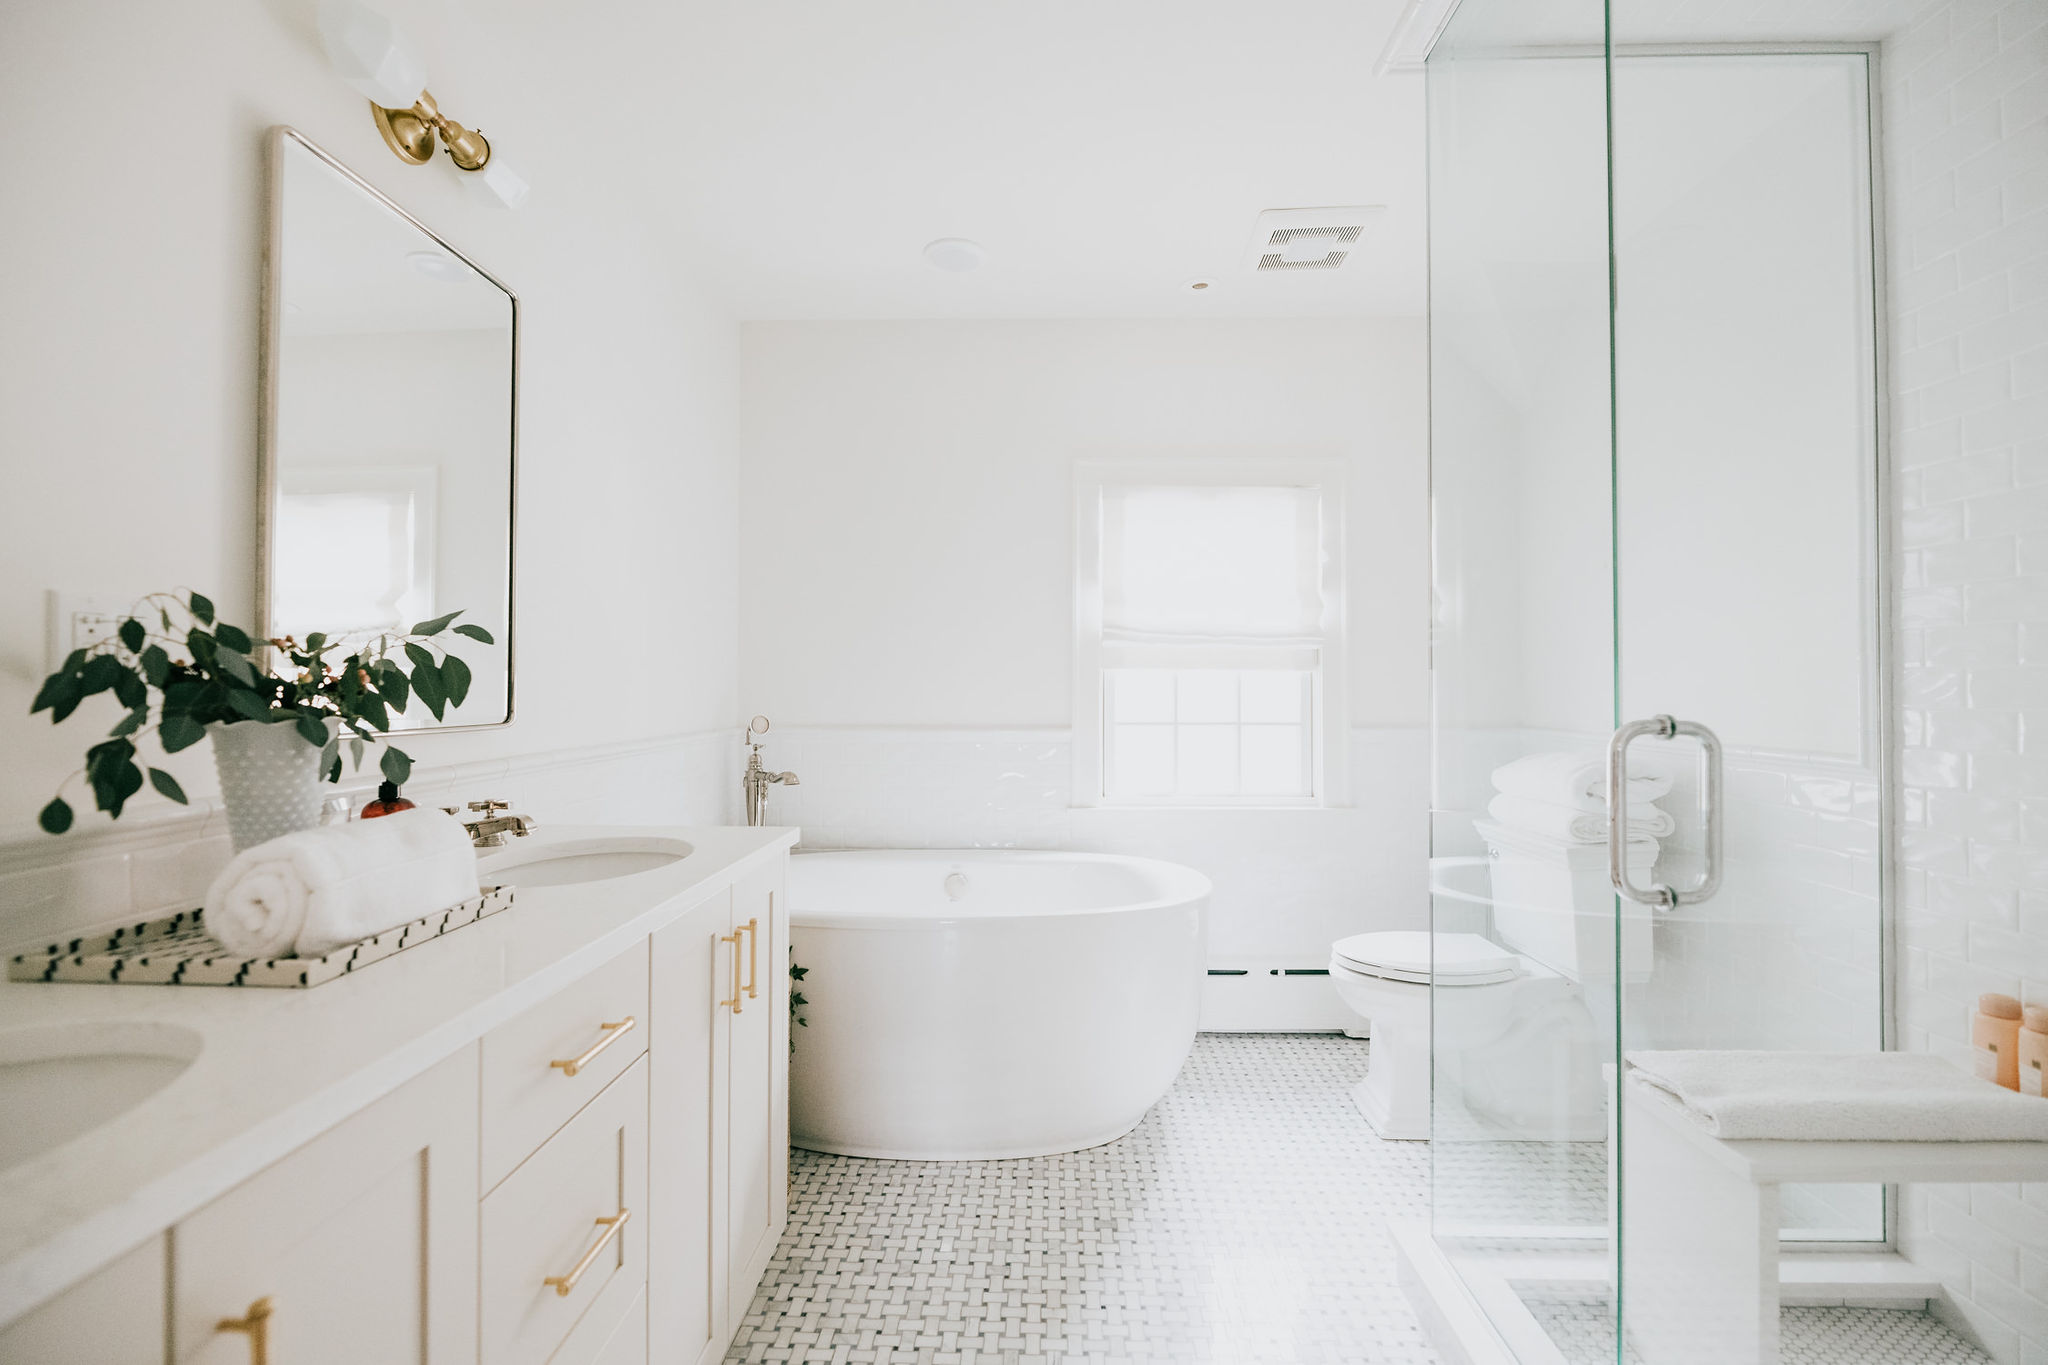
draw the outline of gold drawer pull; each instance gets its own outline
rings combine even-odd
[[[572,1293],[581,1278],[597,1258],[612,1241],[631,1216],[629,1209],[622,1208],[616,1216],[596,1218],[595,1224],[605,1230],[568,1274],[544,1279],[544,1286],[553,1287],[559,1297],[565,1297]]]
[[[557,1059],[550,1062],[549,1067],[559,1069],[568,1077],[574,1077],[615,1041],[635,1027],[636,1021],[632,1015],[620,1021],[601,1023],[603,1036],[580,1055],[571,1059]]]
[[[752,918],[741,930],[749,936],[748,977],[745,992],[748,999],[757,999],[758,968],[758,918]]]
[[[733,945],[731,978],[732,988],[732,999],[719,1001],[719,1007],[730,1007],[733,1013],[737,1015],[742,1012],[743,1002],[743,989],[741,985],[739,947],[744,930],[719,937],[718,943]]]
[[[273,1311],[272,1300],[267,1296],[252,1302],[244,1318],[219,1320],[216,1325],[216,1332],[245,1334],[248,1338],[250,1365],[268,1365],[267,1336],[267,1323]]]

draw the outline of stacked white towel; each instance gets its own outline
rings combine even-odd
[[[1605,765],[1603,755],[1587,752],[1558,751],[1528,755],[1496,769],[1491,778],[1498,794],[1489,802],[1488,815],[1502,825],[1566,843],[1599,844],[1607,842]],[[1676,830],[1673,818],[1653,803],[1672,788],[1669,776],[1646,773],[1629,778],[1627,823],[1631,842],[1666,838]]]
[[[2048,1141],[2048,1100],[2023,1096],[1976,1077],[1935,1055],[1916,1053],[1820,1053],[1703,1051],[1633,1051],[1624,1055],[1630,1080],[1663,1093],[1714,1136],[1726,1139],[1949,1141]]]
[[[1503,825],[1536,833],[1564,842],[1603,843],[1607,838],[1607,816],[1523,797],[1499,794],[1488,803],[1488,815]],[[1647,802],[1630,804],[1627,815],[1629,840],[1661,839],[1675,832],[1675,820],[1660,808]]]
[[[1604,813],[1606,806],[1606,777],[1604,756],[1596,752],[1562,751],[1529,754],[1493,771],[1493,784],[1500,793],[1572,807],[1589,812]],[[1627,798],[1631,806],[1653,802],[1672,790],[1670,776],[1641,772],[1630,776]]]
[[[205,927],[230,951],[252,957],[318,956],[399,925],[452,907],[479,894],[476,855],[467,833],[457,820],[437,810],[419,809],[382,817],[307,830],[274,839],[239,853],[214,881],[205,899]]]

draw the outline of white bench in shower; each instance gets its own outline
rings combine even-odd
[[[2048,1142],[1953,1142],[1726,1140],[1713,1136],[1673,1101],[1638,1081],[1620,1085],[1623,1114],[1620,1172],[1623,1192],[1622,1271],[1629,1345],[1644,1365],[1779,1365],[1779,1188],[1786,1183],[1952,1183],[2048,1181]]]

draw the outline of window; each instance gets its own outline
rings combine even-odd
[[[272,630],[303,639],[312,629],[342,636],[370,635],[434,616],[436,470],[431,467],[370,467],[310,468],[288,465],[281,470],[276,512]]]
[[[1331,674],[1338,669],[1341,575],[1335,498],[1325,471],[1266,463],[1198,471],[1084,466],[1079,486],[1076,795],[1081,804],[1311,805],[1329,801],[1338,766],[1329,746]]]

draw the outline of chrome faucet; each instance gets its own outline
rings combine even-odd
[[[765,769],[760,762],[760,737],[768,732],[771,724],[766,717],[757,715],[750,722],[742,738],[751,748],[743,782],[748,826],[761,826],[766,824],[768,784],[800,785],[800,780],[794,772],[772,772]]]
[[[508,803],[494,800],[467,803],[468,811],[481,813],[482,818],[461,820],[476,849],[502,847],[507,834],[522,838],[538,828],[538,822],[527,816],[497,814],[510,808]],[[462,811],[455,807],[443,807],[444,812],[461,819]]]

